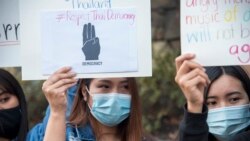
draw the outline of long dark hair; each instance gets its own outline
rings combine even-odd
[[[142,139],[142,119],[140,103],[137,87],[136,81],[135,78],[128,78],[129,87],[132,98],[131,105],[131,109],[130,116],[118,125],[119,135],[117,136],[121,137],[122,141],[138,141]],[[95,136],[96,136],[98,140],[99,132],[97,121],[98,122],[90,113],[89,109],[82,95],[82,88],[89,87],[90,84],[92,79],[83,79],[79,81],[78,88],[74,101],[72,109],[72,112],[69,119],[70,123],[74,125],[84,125],[88,123],[88,122],[91,124],[94,131]],[[87,100],[89,97],[89,95],[87,95]]]
[[[2,69],[0,69],[0,85],[2,85],[9,93],[14,95],[18,98],[20,110],[21,110],[21,117],[22,115],[19,131],[17,136],[17,140],[19,141],[23,141],[27,138],[26,137],[28,130],[27,110],[27,107],[24,93],[22,89],[22,88],[17,80],[8,72]]]
[[[210,88],[212,83],[223,75],[229,75],[240,80],[244,89],[248,95],[249,100],[250,98],[250,81],[249,77],[245,71],[239,66],[218,66],[216,67],[206,67],[206,72],[211,82],[207,88],[206,87],[205,94],[205,98],[207,98],[209,91]]]

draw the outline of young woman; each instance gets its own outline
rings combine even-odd
[[[64,67],[53,74],[49,79],[44,82],[43,89],[45,95],[50,105],[51,111],[45,133],[44,140],[56,140],[60,141],[69,140],[87,140],[110,141],[138,141],[143,140],[142,135],[141,115],[141,111],[138,93],[136,83],[134,78],[100,78],[76,80],[74,75],[69,67]],[[77,83],[77,80],[79,83],[68,124],[66,122],[66,118],[65,116],[67,101],[66,93],[67,89],[71,87]]]
[[[22,89],[20,85],[16,79],[8,72],[2,69],[0,69],[0,140],[3,141],[23,141],[25,140],[28,129],[27,114],[27,110],[25,97]]]
[[[198,64],[191,60],[196,56],[192,54],[186,54],[176,58],[176,66],[177,72],[176,77],[176,81],[182,90],[187,102],[184,109],[184,118],[180,125],[180,141],[227,141],[238,135],[248,131],[250,126],[250,108],[249,104],[250,86],[250,81],[248,76],[241,67],[236,66],[214,67],[208,67],[205,69],[199,64]]]

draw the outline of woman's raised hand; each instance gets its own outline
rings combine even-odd
[[[77,83],[77,79],[75,78],[76,74],[73,72],[72,72],[70,67],[63,67],[51,75],[43,84],[42,89],[47,100],[50,106],[52,115],[53,114],[61,114],[66,112],[67,102],[67,97],[66,95],[67,89],[71,87]]]
[[[206,73],[205,74],[205,69],[199,64],[191,60],[195,58],[195,54],[185,54],[176,58],[175,62],[176,64],[176,75],[175,80],[181,89],[187,101],[188,111],[194,113],[201,113],[204,101],[204,90],[206,86],[210,83],[210,81]]]

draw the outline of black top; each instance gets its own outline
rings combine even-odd
[[[208,110],[207,106],[203,106],[203,108],[202,113],[191,113],[187,111],[187,105],[185,105],[184,108],[184,117],[180,124],[179,131],[179,141],[216,141],[214,137],[209,133],[207,122],[206,123]]]
[[[248,127],[247,131],[236,135],[229,141],[250,141],[250,130],[249,132],[250,127]]]

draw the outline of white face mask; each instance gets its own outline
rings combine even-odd
[[[208,111],[208,116],[207,121],[209,128],[209,132],[215,136],[218,140],[222,141],[226,141],[232,137],[233,136],[243,131],[250,125],[250,106],[248,103],[247,105],[233,106],[220,108],[212,109]]]

